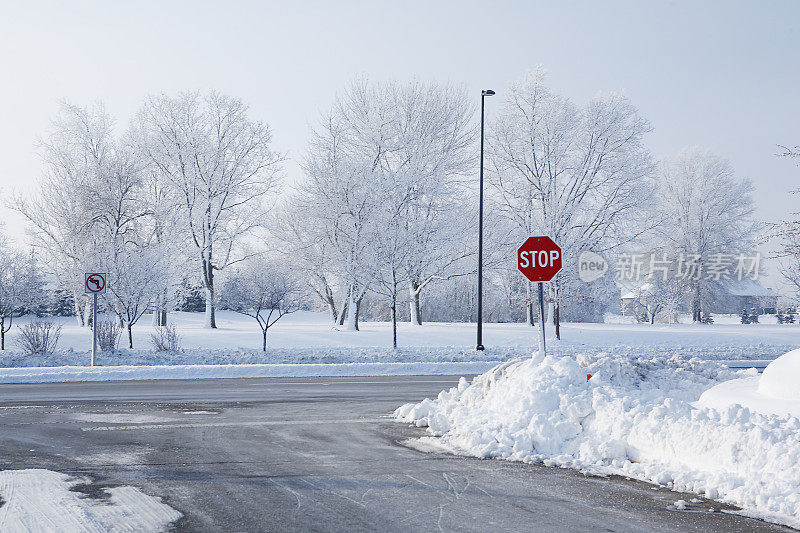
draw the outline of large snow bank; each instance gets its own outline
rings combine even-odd
[[[182,514],[163,503],[160,499],[145,494],[135,487],[117,487],[107,489],[105,499],[88,498],[75,490],[76,486],[89,482],[88,479],[71,477],[65,474],[41,469],[0,471],[0,497],[4,503],[0,508],[0,530],[7,533],[20,532],[95,532],[118,531],[163,531],[168,524],[181,518]]]
[[[755,375],[755,370],[735,372],[716,363],[682,358],[628,358],[611,356],[549,357],[508,361],[469,382],[462,378],[457,387],[441,392],[437,398],[399,407],[394,415],[401,420],[427,427],[431,435],[440,437],[436,443],[457,453],[569,467],[601,474],[619,474],[726,501],[743,507],[749,514],[800,527],[800,419],[761,416],[737,405],[720,410],[692,406],[702,393],[712,385],[743,375]]]

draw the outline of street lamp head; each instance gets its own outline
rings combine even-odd
[[[495,91],[494,91],[490,89],[488,90],[484,90],[482,91],[482,95],[487,96],[491,96],[495,95]]]

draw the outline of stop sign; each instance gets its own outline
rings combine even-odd
[[[531,282],[550,281],[562,269],[562,250],[549,236],[534,236],[527,239],[518,250],[518,268]]]

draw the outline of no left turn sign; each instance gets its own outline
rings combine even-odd
[[[97,294],[105,292],[106,286],[106,273],[85,273],[85,293],[90,294]]]

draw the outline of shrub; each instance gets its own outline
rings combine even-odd
[[[179,352],[181,338],[177,333],[175,326],[171,325],[154,328],[155,332],[151,334],[151,342],[156,352]]]
[[[49,354],[54,352],[60,338],[61,326],[49,321],[37,320],[24,325],[20,330],[20,334],[16,341],[17,346],[26,354],[31,355],[40,355]]]
[[[122,332],[122,329],[119,325],[117,320],[113,319],[98,320],[97,329],[97,339],[99,351],[110,351],[115,350],[118,346],[118,342]]]

